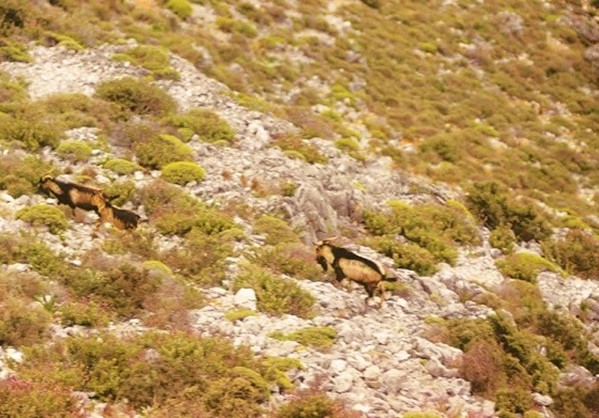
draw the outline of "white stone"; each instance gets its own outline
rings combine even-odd
[[[345,360],[339,359],[334,359],[336,360],[332,360],[330,365],[329,368],[333,373],[337,375],[344,371],[347,367],[347,363]]]
[[[341,375],[337,376],[333,379],[333,390],[338,393],[343,393],[347,392],[352,388],[353,382],[353,375],[350,373],[342,373]]]

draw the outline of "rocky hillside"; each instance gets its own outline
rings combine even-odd
[[[494,2],[440,1],[433,6],[417,1],[148,1],[8,0],[0,12],[0,416],[302,417],[590,417],[599,416],[599,258],[597,98],[599,27],[596,4],[573,1]],[[386,283],[388,296],[380,308],[358,284],[338,283],[315,262],[313,242],[335,235],[341,245],[384,266],[398,281]],[[100,188],[115,198],[112,203],[141,215],[139,228],[124,231],[102,222],[93,211],[72,210],[39,190],[38,181],[43,175]]]

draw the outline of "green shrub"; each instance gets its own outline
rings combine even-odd
[[[40,342],[49,336],[49,325],[51,321],[51,315],[40,306],[33,306],[23,300],[13,297],[9,297],[0,302],[0,346],[18,346],[34,344]]]
[[[116,54],[112,59],[129,61],[146,69],[152,73],[156,79],[164,79],[177,80],[180,78],[180,74],[170,65],[168,54],[168,50],[162,47],[151,45],[141,45],[130,49],[120,54]]]
[[[303,345],[313,347],[317,349],[322,350],[330,348],[334,343],[337,335],[335,329],[331,327],[308,327],[286,334],[279,332],[271,333],[269,336],[274,339],[283,340],[295,341]]]
[[[111,201],[111,203],[117,206],[123,205],[126,202],[134,195],[136,185],[135,181],[127,180],[128,181],[116,182],[111,184],[107,187],[104,188],[104,190],[109,196],[114,197]]]
[[[576,229],[570,231],[563,239],[546,241],[541,244],[545,255],[569,273],[579,276],[586,279],[596,279],[599,275],[599,237],[589,232]]]
[[[532,398],[532,394],[527,390],[514,388],[504,388],[496,392],[496,409],[500,411],[504,411],[518,414],[522,414],[531,409],[534,405]]]
[[[318,148],[311,144],[307,141],[295,136],[289,135],[277,137],[273,143],[273,144],[286,152],[292,152],[300,158],[311,164],[324,164],[328,162],[328,158],[318,151]]]
[[[120,318],[129,318],[141,312],[147,299],[156,293],[161,283],[161,278],[155,275],[148,274],[148,270],[137,268],[128,263],[102,271],[84,270],[68,275],[65,279],[65,283],[78,297],[92,299],[115,312]]]
[[[222,141],[230,144],[234,140],[235,132],[229,124],[216,113],[207,109],[196,108],[190,110],[184,114],[177,115],[173,115],[166,119],[169,124],[180,129],[184,128],[191,130],[192,133],[197,134],[202,141],[213,143]]]
[[[106,161],[103,165],[103,167],[121,175],[126,175],[134,173],[135,171],[139,171],[143,170],[141,166],[134,162],[127,160],[118,158],[114,158]]]
[[[21,159],[21,158],[14,154],[8,154],[0,159],[0,187],[6,189],[9,194],[15,198],[25,194],[29,195],[36,191],[39,180],[44,174],[49,172],[53,169],[52,165],[41,160],[39,157],[28,155]]]
[[[74,140],[67,140],[61,142],[58,146],[56,150],[57,154],[64,158],[77,162],[81,162],[88,159],[91,155],[92,151],[92,147],[84,141]]]
[[[65,231],[68,227],[67,219],[64,213],[57,207],[44,204],[33,205],[19,210],[16,214],[16,218],[24,221],[34,226],[39,226],[43,225],[48,227],[49,231],[53,234],[58,234]]]
[[[108,312],[107,313],[104,307],[93,301],[86,301],[85,303],[79,302],[69,302],[62,305],[59,310],[61,322],[63,326],[70,326],[77,325],[89,327],[102,327],[107,325],[115,317]]]
[[[180,19],[185,19],[191,16],[193,10],[191,5],[188,0],[169,0],[165,3],[165,7],[167,8],[177,15]]]
[[[256,249],[256,255],[252,259],[253,262],[263,267],[268,268],[276,273],[285,274],[300,279],[306,279],[314,281],[320,280],[322,276],[322,270],[315,260],[314,252],[298,242],[288,242]]]
[[[401,418],[438,418],[441,416],[436,412],[424,412],[411,411],[411,412],[404,413]]]
[[[193,162],[187,162],[175,162],[165,165],[162,169],[162,176],[169,182],[180,185],[184,185],[192,181],[202,181],[205,176],[205,172],[201,166]]]
[[[28,4],[19,0],[6,0],[0,7],[0,35],[5,36],[10,35],[16,31],[25,27],[25,24],[27,20],[32,14]]]
[[[500,226],[511,227],[517,239],[526,241],[533,240],[541,240],[549,236],[550,232],[549,226],[545,215],[540,212],[541,211],[531,204],[525,204],[515,201],[508,196],[506,189],[495,182],[485,182],[481,183],[475,183],[470,189],[466,197],[466,201],[469,208],[484,224],[492,230]]]
[[[0,61],[26,62],[30,62],[33,60],[27,51],[27,47],[19,42],[13,42],[9,40],[0,40]]]
[[[252,265],[247,265],[244,270],[235,280],[233,286],[233,292],[243,288],[252,288],[256,292],[258,309],[263,312],[274,315],[290,314],[306,318],[310,317],[314,314],[313,309],[315,298],[309,293],[303,290],[291,280],[287,280],[276,277],[267,271]]]
[[[0,416],[8,417],[31,418],[43,417],[50,418],[61,418],[65,416],[76,418],[82,418],[86,415],[81,411],[80,402],[72,394],[69,388],[64,385],[47,385],[42,382],[32,382],[12,376],[0,381]]]
[[[139,143],[136,147],[136,156],[140,165],[154,169],[160,169],[170,163],[182,161],[187,161],[192,159],[193,152],[191,148],[175,137],[167,134],[163,134],[150,138],[147,142]]]
[[[354,158],[361,161],[365,159],[364,155],[361,154],[360,146],[357,141],[353,138],[341,138],[335,141],[335,146],[342,151],[348,154]]]
[[[315,389],[308,389],[297,393],[286,403],[280,406],[274,414],[274,418],[302,418],[306,417],[325,418],[359,418],[359,413],[347,409],[340,403],[331,399],[325,394]]]
[[[258,315],[258,313],[252,310],[246,309],[241,309],[239,310],[230,311],[226,313],[225,314],[225,319],[226,319],[231,322],[235,322],[243,319],[250,316],[254,316]]]
[[[14,143],[22,146],[31,151],[36,151],[45,146],[49,146],[54,148],[59,144],[60,140],[64,133],[63,126],[51,115],[47,115],[38,114],[33,111],[23,111],[25,112],[11,115],[0,113],[0,139],[10,143]]]
[[[96,89],[96,95],[100,98],[117,104],[124,111],[128,111],[142,115],[148,115],[163,116],[176,110],[176,102],[159,87],[146,81],[129,77],[99,83]]]
[[[266,235],[266,244],[271,245],[275,245],[283,243],[289,243],[298,242],[299,238],[292,228],[289,227],[285,221],[268,215],[264,215],[255,222],[253,226],[253,232],[257,234],[262,234]]]
[[[511,228],[505,225],[502,225],[493,230],[490,235],[489,240],[490,245],[495,248],[499,249],[505,254],[510,254],[514,251],[516,240],[515,235]]]
[[[380,236],[364,240],[364,244],[389,257],[393,258],[396,267],[412,270],[420,275],[427,276],[433,275],[437,270],[435,257],[426,249],[412,243],[400,243],[390,236]]]
[[[48,96],[37,102],[44,112],[55,116],[66,128],[70,129],[85,126],[103,128],[110,127],[111,123],[121,117],[122,113],[116,104],[87,96],[81,93],[57,93]]]
[[[497,260],[496,264],[501,273],[509,277],[533,283],[536,283],[536,279],[539,273],[543,271],[549,271],[558,272],[559,270],[554,264],[535,254],[527,253],[515,253],[517,254],[512,254],[501,260]]]
[[[38,346],[27,352],[28,361],[18,366],[19,375],[32,382],[44,382],[48,387],[67,385],[78,391],[95,392],[97,399],[104,402],[126,402],[138,413],[145,409],[159,410],[177,403],[186,405],[188,411],[206,411],[209,416],[258,417],[263,413],[262,406],[268,399],[272,372],[266,373],[273,366],[256,357],[245,347],[235,348],[227,340],[215,338],[201,338],[180,332],[165,333],[151,333],[119,338],[109,334],[69,337],[47,347]]]

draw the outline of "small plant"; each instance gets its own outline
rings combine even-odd
[[[150,138],[147,142],[141,143],[136,146],[136,154],[139,164],[146,167],[154,169],[160,169],[170,163],[182,161],[188,161],[192,159],[193,152],[191,148],[174,136],[163,134]]]
[[[49,146],[54,148],[59,144],[64,132],[63,126],[51,115],[43,115],[30,111],[26,110],[22,113],[11,115],[0,113],[0,137],[8,142],[20,145],[31,151],[36,151],[45,146]]]
[[[69,388],[65,385],[48,385],[43,382],[32,382],[12,376],[0,381],[0,416],[8,417],[31,418],[41,417],[52,418],[61,418],[65,416],[76,418],[83,418],[85,415],[82,411],[78,401],[72,394]]]
[[[92,151],[92,147],[84,141],[74,140],[67,140],[60,143],[56,150],[57,154],[64,158],[68,159],[75,162],[81,162],[87,160],[91,155]]]
[[[298,242],[299,238],[292,228],[289,227],[285,221],[268,215],[264,215],[254,223],[253,232],[257,234],[262,234],[266,235],[266,244],[273,245],[284,243],[289,243]]]
[[[107,312],[105,308],[92,300],[84,303],[80,302],[68,302],[62,305],[59,310],[61,322],[63,326],[70,326],[77,325],[89,327],[102,327],[108,325],[109,322],[116,317],[109,312]]]
[[[150,45],[141,45],[130,49],[120,54],[116,54],[112,59],[129,61],[146,69],[152,73],[156,79],[164,79],[177,80],[180,78],[180,74],[173,68],[170,65],[168,54],[168,50],[162,47]]]
[[[296,341],[301,344],[306,346],[310,346],[320,350],[324,350],[329,348],[334,344],[336,337],[336,332],[334,328],[330,327],[308,327],[288,334],[284,334],[280,332],[271,333],[269,336],[274,339]]]
[[[242,320],[245,318],[258,315],[258,313],[252,310],[246,309],[242,309],[238,310],[230,311],[226,313],[225,314],[225,319],[226,319],[231,322],[234,322]]]
[[[165,165],[162,169],[162,177],[169,182],[180,185],[184,185],[190,182],[194,181],[198,182],[203,180],[205,176],[205,172],[202,167],[195,163],[183,161],[184,162],[175,162]]]
[[[335,141],[335,146],[342,151],[348,154],[357,160],[361,161],[365,159],[364,155],[361,153],[360,146],[356,140],[352,138],[342,138]]]
[[[144,169],[141,166],[134,162],[127,160],[118,158],[114,158],[106,161],[103,165],[103,167],[121,175],[126,175],[134,173],[136,171],[140,171]]]
[[[58,207],[43,204],[36,205],[21,209],[16,214],[16,218],[24,221],[34,226],[47,226],[49,230],[52,234],[58,234],[65,231],[68,227],[67,219],[64,213]]]
[[[27,47],[19,42],[13,42],[9,40],[0,40],[0,61],[27,62],[31,62],[32,58],[27,51]]]
[[[326,417],[331,418],[357,418],[361,415],[356,411],[351,411],[338,401],[333,400],[320,390],[315,388],[309,388],[309,389],[297,392],[288,403],[284,404],[278,408],[274,415],[274,418],[294,418],[315,417],[322,418]]]
[[[539,273],[543,271],[548,271],[559,272],[559,268],[558,268],[550,262],[535,254],[527,253],[516,253],[508,256],[504,259],[496,261],[496,264],[499,270],[505,275],[512,278],[522,280],[533,283],[536,283],[536,279]]]
[[[104,188],[104,192],[109,196],[114,197],[111,201],[111,204],[118,206],[122,205],[130,199],[134,195],[136,186],[135,182],[131,180],[111,183],[110,186]]]
[[[193,134],[197,134],[202,141],[213,143],[222,143],[230,144],[234,139],[235,133],[232,127],[216,113],[207,109],[196,108],[190,110],[184,114],[170,116],[166,121],[173,126],[180,129],[189,129]]]
[[[169,0],[165,2],[165,7],[167,8],[177,15],[180,19],[185,19],[191,16],[193,10],[191,5],[188,0]]]
[[[511,228],[505,225],[503,225],[498,227],[492,231],[489,238],[489,242],[491,246],[500,250],[505,254],[511,254],[515,248],[516,239],[515,235]]]
[[[252,265],[246,265],[244,271],[234,280],[233,290],[236,291],[242,288],[252,288],[256,292],[258,309],[263,312],[274,315],[290,314],[306,318],[313,316],[313,307],[315,300],[311,294],[303,290],[291,280],[287,280],[276,277],[267,271]]]
[[[23,300],[10,296],[0,303],[0,342],[0,346],[18,346],[35,344],[42,341],[49,336],[49,325],[51,321],[51,314],[38,305],[31,306]]]
[[[599,273],[599,238],[592,233],[576,229],[570,231],[563,239],[546,241],[542,245],[543,250],[547,257],[556,263],[569,273],[574,274],[586,279],[594,279],[598,277]]]
[[[292,135],[287,135],[283,136],[279,136],[273,143],[287,153],[289,157],[302,159],[311,164],[317,164],[315,163],[325,164],[328,160],[318,149],[307,141]]]
[[[320,280],[322,276],[322,270],[315,260],[314,252],[298,242],[287,242],[271,246],[267,246],[256,250],[256,254],[252,261],[261,266],[270,269],[274,272],[291,276],[298,279],[305,279],[315,281]]]
[[[148,115],[163,116],[176,110],[176,102],[161,89],[157,86],[146,81],[130,77],[126,77],[120,79],[103,82],[98,85],[96,89],[96,95],[100,98],[118,104],[123,111],[127,111],[142,115]]]

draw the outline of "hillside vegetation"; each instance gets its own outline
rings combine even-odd
[[[4,0],[0,10],[0,417],[139,416],[255,417],[519,416],[594,417],[599,415],[599,88],[599,3],[591,1],[326,0]],[[361,287],[339,287],[315,262],[311,241],[333,235],[343,236],[340,243],[383,264],[399,279],[386,287],[391,299],[379,310],[364,303]],[[38,180],[46,174],[104,189],[116,206],[135,210],[144,220],[137,230],[121,231],[100,223],[92,212],[74,211],[39,193]]]

